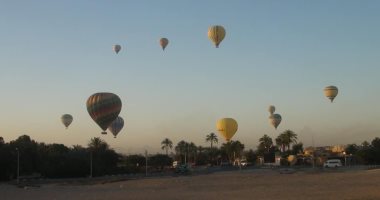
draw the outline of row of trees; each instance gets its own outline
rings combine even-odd
[[[212,133],[206,136],[205,141],[210,143],[209,147],[196,146],[193,142],[180,141],[175,147],[170,139],[166,138],[161,142],[162,149],[166,150],[166,154],[168,155],[168,150],[174,147],[175,153],[173,158],[182,162],[190,162],[198,164],[216,164],[219,162],[228,160],[228,161],[233,162],[237,158],[246,158],[249,162],[254,163],[259,155],[265,159],[269,154],[273,160],[276,153],[285,158],[289,155],[298,155],[304,153],[303,143],[297,141],[298,139],[297,134],[290,130],[286,130],[278,135],[274,140],[266,134],[259,139],[259,143],[255,151],[251,149],[244,151],[244,145],[239,141],[232,141],[221,144],[220,149],[214,146],[219,142],[216,134]],[[354,161],[358,164],[380,164],[380,138],[374,138],[371,143],[364,141],[361,145],[351,144],[347,145],[345,152],[346,157],[349,156],[350,162]],[[334,157],[341,156],[343,155],[331,152],[330,156]]]
[[[92,175],[97,176],[113,172],[117,170],[117,165],[120,155],[115,152],[114,150],[109,148],[108,144],[99,138],[93,138],[88,144],[87,148],[75,144],[73,147],[67,147],[62,144],[51,144],[39,143],[33,140],[28,135],[24,135],[6,144],[2,138],[0,138],[0,180],[6,180],[14,178],[17,176],[17,157],[19,154],[19,167],[20,175],[31,175],[54,178],[63,177],[82,177],[89,176],[91,167],[90,164],[92,160],[93,166]]]
[[[297,143],[297,136],[292,130],[286,130],[275,139],[276,145],[274,144],[272,139],[267,135],[265,135],[259,139],[259,144],[256,151],[252,150],[244,151],[245,145],[239,141],[231,141],[222,143],[220,148],[214,147],[219,141],[215,133],[211,133],[206,136],[205,141],[210,143],[210,147],[197,146],[192,142],[187,142],[183,140],[179,142],[175,147],[170,139],[166,138],[161,142],[161,148],[166,151],[167,156],[168,155],[168,151],[174,148],[175,152],[174,159],[185,163],[188,162],[199,164],[216,164],[219,162],[226,161],[233,162],[236,158],[240,158],[244,157],[250,161],[248,162],[254,163],[258,155],[262,156],[267,153],[273,153],[277,151],[281,152],[283,155],[302,152],[303,151],[303,147],[302,143]]]
[[[76,177],[99,176],[109,174],[132,173],[144,172],[146,162],[150,172],[157,171],[161,171],[166,167],[171,166],[174,159],[183,163],[193,163],[197,165],[203,165],[207,164],[216,165],[227,161],[232,162],[239,158],[244,158],[249,162],[254,164],[258,156],[274,155],[276,151],[284,157],[291,154],[295,155],[303,152],[303,144],[297,141],[297,134],[290,130],[286,130],[273,140],[272,138],[267,135],[262,136],[256,149],[245,150],[245,145],[239,141],[231,141],[223,143],[218,148],[216,145],[219,141],[217,136],[213,133],[208,134],[204,140],[210,143],[209,147],[198,146],[192,142],[180,141],[174,146],[172,141],[166,137],[161,143],[162,148],[167,154],[143,155],[122,155],[111,149],[107,143],[99,138],[92,138],[86,147],[76,145],[69,147],[62,144],[52,144],[38,143],[26,135],[21,136],[15,140],[6,144],[0,136],[0,180],[8,180],[16,177],[17,173],[17,155],[19,155],[20,171],[21,176],[34,174],[49,178]],[[370,143],[365,141],[361,145],[349,144],[345,150],[346,155],[353,157],[360,163],[365,164],[380,164],[380,138],[376,138]],[[175,153],[169,153],[173,148]],[[92,163],[92,175],[91,172],[91,161]]]
[[[345,149],[345,151],[346,155],[353,156],[361,163],[366,164],[380,164],[380,138],[377,137],[371,141],[371,143],[364,141],[361,145],[353,144],[349,144]]]
[[[146,156],[140,155],[130,155],[126,156],[118,153],[111,149],[107,143],[101,139],[96,137],[91,139],[86,147],[76,145],[69,147],[62,144],[51,144],[39,143],[33,140],[28,135],[24,135],[6,144],[1,136],[0,139],[0,180],[9,180],[17,178],[18,154],[19,156],[19,167],[20,176],[24,178],[29,177],[56,178],[81,177],[98,176],[114,174],[139,173],[145,171],[145,164],[149,162],[149,172],[162,171],[163,167],[172,165],[172,158],[163,154],[158,154]]]

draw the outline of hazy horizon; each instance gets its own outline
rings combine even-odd
[[[24,134],[39,142],[60,143],[70,146],[78,144],[85,146],[92,137],[100,137],[120,153],[140,153],[147,149],[151,152],[162,152],[160,143],[166,137],[172,140],[175,146],[180,140],[191,141],[198,145],[208,146],[204,138],[211,132],[217,133],[221,145],[222,139],[215,128],[216,120],[225,117],[232,117],[239,123],[239,129],[232,139],[241,141],[247,149],[256,148],[259,138],[266,134],[273,138],[286,129],[294,131],[304,146],[311,146],[313,137],[316,146],[356,143],[368,141],[380,136],[379,113],[380,85],[378,79],[380,72],[379,64],[380,46],[380,1],[317,1],[313,2],[293,1],[256,1],[244,0],[231,2],[199,1],[88,1],[77,1],[71,0],[59,2],[38,0],[34,1],[3,1],[0,12],[0,89],[3,95],[0,106],[0,134],[7,143]],[[97,92],[113,92],[121,98],[123,105],[120,115],[125,121],[125,126],[115,140],[111,134],[101,135],[101,130],[88,114],[85,103],[88,97]],[[208,26],[217,24],[225,26],[227,36],[216,49],[207,37]],[[282,122],[276,131],[269,123],[268,105],[276,105],[276,113],[282,114]],[[339,88],[339,93],[333,104],[323,95],[323,88],[332,84]],[[67,131],[60,120],[61,114],[70,114],[75,118]],[[169,44],[163,52],[158,42],[161,37],[169,38]],[[119,44],[123,47],[118,55],[111,50],[113,44]]]

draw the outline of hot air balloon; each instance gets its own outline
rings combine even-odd
[[[120,112],[122,107],[122,103],[119,97],[116,95],[112,93],[95,93],[89,97],[86,104],[87,106],[87,110],[92,119],[98,124],[103,131],[102,134],[107,134],[106,130],[110,125],[118,116]]]
[[[115,45],[113,45],[113,50],[117,55],[121,49],[121,46],[117,44]]]
[[[268,110],[271,116],[272,114],[273,116],[273,114],[275,111],[275,106],[271,105],[270,105],[268,109]]]
[[[287,159],[290,165],[292,165],[296,164],[297,160],[297,157],[294,155],[289,155]]]
[[[328,86],[324,88],[324,93],[326,97],[330,99],[331,102],[333,102],[334,98],[337,96],[338,92],[338,88],[335,86]]]
[[[121,131],[124,125],[124,121],[120,116],[116,118],[111,124],[108,128],[110,131],[114,136],[115,139],[117,135],[120,131]]]
[[[277,128],[281,122],[282,119],[280,114],[274,114],[270,116],[269,119],[270,124],[274,126],[276,130]]]
[[[69,114],[65,114],[61,116],[61,120],[64,125],[66,128],[67,129],[68,127],[72,122],[73,121],[73,117]]]
[[[232,138],[237,131],[238,127],[238,125],[236,121],[234,119],[230,118],[225,118],[221,119],[217,122],[216,127],[220,134],[224,137],[227,142]]]
[[[161,46],[164,51],[167,45],[168,45],[169,41],[167,38],[161,38],[159,42],[160,42],[160,46]]]
[[[211,41],[215,44],[216,48],[220,47],[219,46],[219,45],[224,38],[226,34],[224,27],[219,25],[217,25],[209,27],[208,32],[208,36]]]

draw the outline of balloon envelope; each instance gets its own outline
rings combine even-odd
[[[124,121],[120,116],[116,118],[111,124],[108,128],[110,131],[114,136],[116,139],[117,134],[121,131],[124,125]]]
[[[65,114],[61,116],[61,121],[64,125],[66,128],[66,130],[71,123],[72,123],[73,119],[73,117],[69,114]]]
[[[282,120],[282,119],[281,115],[277,114],[274,114],[270,116],[269,119],[270,124],[274,126],[275,128],[276,130],[277,128],[281,122]]]
[[[121,49],[121,46],[119,45],[113,45],[113,50],[117,55]]]
[[[275,111],[275,106],[271,105],[270,105],[268,109],[268,111],[269,111],[272,116]]]
[[[337,96],[338,92],[338,88],[335,86],[328,86],[324,88],[324,93],[327,98],[330,99],[331,102],[333,102],[334,98]]]
[[[216,48],[218,48],[221,42],[225,37],[226,33],[224,27],[219,25],[217,25],[209,27],[208,32],[208,36],[211,41],[215,44]]]
[[[164,51],[167,45],[168,45],[169,41],[167,38],[161,38],[159,42],[160,42],[160,46],[161,46]]]
[[[297,157],[294,155],[289,155],[287,159],[290,165],[292,165],[296,164],[297,160]]]
[[[116,95],[112,93],[95,93],[89,97],[86,104],[87,106],[87,110],[92,119],[96,122],[103,131],[102,134],[106,134],[105,130],[109,127],[112,122],[117,118],[121,110],[122,104],[120,98]]]
[[[225,138],[226,141],[230,141],[230,140],[234,135],[237,131],[238,127],[237,121],[231,118],[223,118],[223,119],[218,120],[216,125],[217,129],[221,135]]]

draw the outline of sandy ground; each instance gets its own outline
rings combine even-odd
[[[150,178],[135,180],[131,180],[102,184],[81,185],[45,184],[39,187],[19,188],[13,185],[5,184],[0,185],[0,200],[17,199],[50,199],[80,200],[91,199],[110,199],[114,200],[123,199],[205,199],[267,199],[312,200],[316,199],[327,200],[331,199],[364,200],[380,200],[380,170],[333,171],[325,172],[313,172],[297,171],[294,173],[282,173],[278,170],[264,169],[251,170],[228,172],[220,172],[211,174],[203,175],[172,177]]]

